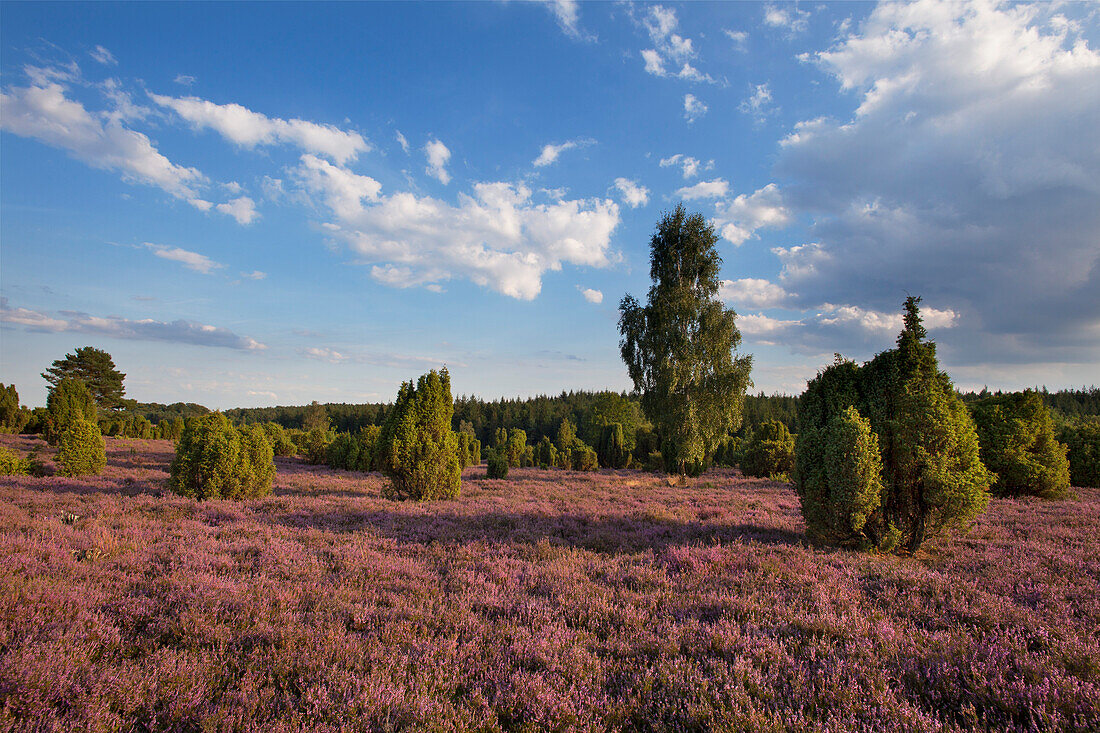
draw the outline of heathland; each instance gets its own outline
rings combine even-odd
[[[504,480],[486,479],[484,465],[464,469],[461,499],[422,503],[386,501],[383,477],[279,458],[271,495],[238,501],[194,500],[167,491],[173,441],[106,438],[107,468],[96,476],[0,476],[0,720],[5,728],[49,730],[1098,730],[1100,718],[1100,489],[1072,488],[1070,499],[994,498],[968,532],[940,536],[909,557],[813,546],[791,485],[719,467],[695,478],[610,469],[591,472],[513,468]],[[34,436],[0,435],[0,444],[24,454],[36,449],[49,475],[54,450]]]

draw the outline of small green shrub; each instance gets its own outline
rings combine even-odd
[[[1033,495],[1048,499],[1058,499],[1067,496],[1070,480],[1070,466],[1067,456],[1067,448],[1056,440],[1053,421],[1039,394],[1032,390],[1016,393],[985,399],[970,407],[978,431],[981,459],[985,466],[997,476],[991,490],[994,494],[1002,496]]]
[[[262,426],[269,438],[275,456],[285,457],[294,455],[297,450],[287,431],[281,424],[274,422],[267,422]],[[182,432],[182,426],[180,426],[180,432]],[[175,437],[178,439],[178,433]]]
[[[91,392],[83,381],[65,377],[49,393],[47,399],[47,418],[44,435],[49,445],[57,445],[60,438],[69,425],[76,420],[96,422],[96,406]]]
[[[58,475],[67,476],[99,475],[102,471],[106,463],[105,444],[97,425],[87,420],[77,418],[71,421],[59,437],[56,461],[59,468]]]
[[[170,467],[169,488],[178,494],[198,499],[259,497],[269,493],[275,471],[272,446],[265,430],[260,425],[252,425],[239,433],[222,413],[216,412],[188,419],[176,448],[176,453]]]
[[[538,466],[543,469],[555,467],[558,459],[557,450],[548,436],[543,436],[535,448],[535,460]]]
[[[494,479],[503,479],[507,477],[509,467],[507,455],[503,450],[497,448],[489,450],[487,461],[487,478]]]
[[[572,470],[577,471],[596,471],[599,466],[597,452],[580,441],[576,441],[570,451],[570,461]]]
[[[516,428],[507,431],[507,439],[506,448],[510,467],[521,467],[524,461],[527,447],[526,431]]]
[[[304,434],[302,441],[302,452],[307,463],[314,465],[326,464],[329,444],[336,438],[335,433],[327,428],[315,427]]]
[[[457,498],[460,492],[462,467],[459,460],[456,435],[452,430],[453,405],[449,374],[445,368],[438,372],[434,370],[421,376],[415,386],[410,382],[403,382],[393,407],[387,414],[380,438],[383,473],[391,480],[382,493],[386,498],[421,500]]]
[[[614,423],[605,427],[602,432],[599,443],[598,457],[601,465],[615,469],[620,469],[626,467],[629,461],[630,453],[626,448],[623,429],[621,423]]]
[[[743,473],[750,476],[772,478],[787,481],[794,469],[795,457],[795,441],[784,423],[776,420],[770,420],[762,423],[754,430],[741,453],[740,464]]]
[[[1072,486],[1100,488],[1100,416],[1084,416],[1063,425],[1059,433],[1059,440],[1067,446],[1071,482]]]
[[[0,447],[0,475],[26,475],[27,471],[24,459],[16,452],[4,447]]]

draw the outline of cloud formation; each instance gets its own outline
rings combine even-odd
[[[727,194],[729,186],[728,181],[721,178],[717,178],[709,181],[702,181],[691,186],[682,187],[675,192],[676,195],[685,200],[693,200],[707,198],[718,198],[723,197]]]
[[[688,81],[713,83],[714,79],[691,65],[690,60],[696,56],[693,41],[674,32],[678,25],[678,19],[675,10],[658,5],[648,6],[640,24],[645,28],[655,48],[641,50],[645,72],[660,77],[673,77]],[[672,68],[666,68],[666,64]]]
[[[619,190],[622,202],[634,208],[648,204],[649,198],[649,189],[639,184],[635,181],[621,177],[615,179],[615,188]]]
[[[953,361],[1081,362],[1100,359],[1095,336],[1100,330],[1100,150],[1096,143],[1096,121],[1100,119],[1100,56],[1054,6],[979,4],[881,4],[861,26],[827,51],[805,57],[831,74],[843,89],[857,94],[858,106],[850,120],[804,120],[783,143],[777,171],[791,183],[784,188],[787,205],[816,218],[813,243],[776,250],[784,267],[780,282],[810,308],[858,292],[868,310],[897,309],[906,291],[923,295],[925,304],[959,313],[959,325],[947,338],[946,349]]]
[[[426,173],[439,181],[445,185],[449,184],[451,177],[445,167],[451,157],[451,153],[444,143],[437,139],[432,139],[425,145],[423,149],[428,162]]]
[[[180,248],[146,242],[142,245],[158,257],[171,261],[177,262],[189,269],[204,274],[212,274],[214,270],[224,267],[221,263],[216,262],[205,256],[198,253]]]
[[[713,169],[714,165],[713,159],[704,164],[696,158],[678,153],[667,158],[660,159],[659,163],[660,167],[668,167],[678,165],[681,167],[683,177],[685,180],[698,175],[700,171]]]
[[[239,146],[250,148],[279,144],[290,144],[310,153],[327,157],[342,165],[355,159],[359,153],[370,151],[371,147],[363,137],[354,131],[345,131],[328,124],[319,124],[298,119],[287,120],[270,117],[235,103],[219,104],[192,96],[179,98],[149,93],[150,98],[159,105],[173,110],[196,129],[212,129]]]
[[[719,297],[726,302],[738,308],[765,308],[782,307],[787,303],[789,295],[783,288],[765,279],[744,278],[736,280],[723,280],[720,284]]]
[[[251,338],[240,336],[226,329],[181,319],[170,322],[163,322],[150,319],[132,320],[114,316],[101,317],[73,311],[58,311],[55,316],[23,308],[10,308],[6,298],[0,298],[0,321],[6,324],[21,325],[32,331],[65,332],[78,332],[129,340],[174,342],[194,345],[227,348],[241,350],[266,350],[265,345]]]
[[[689,93],[684,96],[684,117],[689,124],[694,122],[708,112],[708,106],[692,94]]]
[[[578,289],[586,301],[593,304],[601,304],[603,300],[603,294],[601,291],[589,288],[583,288],[579,285]]]

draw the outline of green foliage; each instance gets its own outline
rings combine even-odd
[[[449,374],[445,368],[438,373],[434,370],[420,377],[415,388],[412,382],[403,382],[393,408],[389,412],[381,433],[382,469],[391,482],[382,492],[387,498],[421,500],[457,498],[460,492],[462,467],[459,461],[456,435],[451,429],[453,409]]]
[[[1037,391],[1028,390],[1024,392],[988,398],[971,405],[971,412],[977,427],[982,463],[998,476],[991,490],[998,495],[1033,495],[1049,499],[1064,498],[1068,493],[1070,482],[1070,466],[1067,456],[1067,448],[1056,440],[1053,422],[1050,413]]]
[[[91,392],[83,381],[65,378],[60,380],[47,396],[47,410],[48,416],[45,434],[47,441],[52,445],[56,445],[61,435],[71,423],[80,420],[96,422],[96,406]]]
[[[599,467],[597,454],[595,450],[580,441],[576,441],[569,452],[571,468],[575,471],[596,471]]]
[[[326,407],[315,400],[306,408],[301,428],[306,432],[311,433],[316,430],[327,432],[331,429],[331,422],[328,416]]]
[[[974,424],[946,375],[938,369],[934,343],[924,341],[925,332],[918,312],[919,297],[906,300],[905,326],[894,349],[883,352],[862,366],[840,358],[811,381],[799,402],[799,432],[796,454],[796,486],[809,533],[815,539],[841,545],[913,552],[929,537],[950,528],[964,526],[986,508],[993,476],[981,462]],[[873,460],[867,455],[872,442],[863,429],[868,426],[877,443],[881,466],[878,506],[874,506]]]
[[[31,415],[30,411],[20,406],[18,393],[14,384],[5,386],[0,382],[0,432],[17,434],[23,431],[30,419]]]
[[[233,499],[264,496],[269,493],[275,472],[272,447],[266,431],[259,425],[250,426],[239,432],[229,422],[223,413],[217,412],[188,418],[176,449],[176,453],[170,467],[169,488],[176,493],[201,500],[217,498]]]
[[[712,461],[715,465],[726,467],[732,467],[740,465],[742,457],[742,439],[734,436],[726,436],[719,444],[715,451]]]
[[[97,425],[90,421],[78,418],[70,421],[59,437],[56,461],[59,467],[58,474],[64,476],[99,475],[106,464],[105,444]]]
[[[720,260],[716,247],[717,236],[701,214],[688,216],[681,205],[662,219],[651,241],[651,286],[646,307],[641,306],[630,294],[624,297],[620,305],[621,354],[647,417],[656,426],[667,469],[682,474],[698,471],[723,437],[740,427],[745,390],[750,383],[751,356],[735,357],[734,352],[741,339],[734,311],[725,308],[718,297]]]
[[[535,463],[541,468],[545,469],[555,467],[558,461],[558,451],[548,436],[544,436],[535,447]]]
[[[525,430],[514,428],[508,431],[507,438],[506,449],[510,467],[521,467],[527,454],[527,442]]]
[[[28,472],[24,460],[17,452],[4,447],[0,447],[0,475],[26,475]]]
[[[265,430],[272,445],[274,455],[283,457],[295,455],[296,447],[291,439],[289,434],[283,426],[274,422],[261,423],[264,430]]]
[[[794,470],[795,458],[795,441],[785,424],[775,419],[763,423],[754,430],[740,454],[740,465],[744,474],[751,476],[770,478],[787,481]]]
[[[634,452],[636,445],[636,435],[640,428],[652,428],[643,415],[639,404],[623,395],[615,392],[606,391],[595,393],[583,420],[583,439],[591,445],[600,445],[607,433],[607,429],[613,425],[618,424],[622,432],[622,443],[628,456]],[[601,457],[601,464],[605,460]]]
[[[110,355],[106,352],[89,346],[76,349],[75,354],[67,354],[64,359],[54,361],[52,367],[42,374],[54,390],[66,379],[74,379],[85,383],[99,408],[106,410],[118,409],[123,406],[123,382],[125,375],[117,370]]]
[[[491,449],[488,453],[487,464],[487,478],[494,479],[502,479],[506,478],[509,467],[507,453],[499,447]]]
[[[328,446],[336,437],[332,430],[315,426],[313,429],[303,434],[300,449],[307,463],[315,465],[325,464],[327,460]]]
[[[576,427],[572,421],[566,418],[561,421],[556,435],[555,446],[559,452],[567,452],[570,450],[577,439],[576,431]]]
[[[1100,488],[1100,416],[1082,416],[1070,421],[1063,425],[1059,433],[1059,440],[1067,445],[1072,486]]]
[[[600,438],[597,451],[599,462],[603,466],[615,469],[625,468],[630,460],[631,451],[627,448],[624,437],[623,426],[617,422],[604,427],[603,432]]]

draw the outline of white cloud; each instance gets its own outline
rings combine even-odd
[[[663,61],[659,53],[654,49],[645,49],[640,52],[645,63],[644,70],[648,73],[659,77],[663,77],[667,75],[667,71],[664,67]]]
[[[228,202],[219,204],[214,208],[219,212],[233,217],[239,224],[244,225],[250,224],[260,216],[255,209],[255,203],[250,197],[242,196]]]
[[[404,152],[407,154],[410,152],[410,146],[405,136],[401,133],[400,129],[395,132],[395,137]]]
[[[708,106],[698,99],[693,94],[687,93],[684,98],[684,117],[690,123],[694,122],[708,111]]]
[[[689,61],[697,56],[692,39],[673,32],[679,24],[674,10],[658,5],[649,7],[641,22],[655,48],[641,50],[645,71],[649,74],[660,77],[674,76],[688,81],[714,83],[714,79],[691,65]],[[666,64],[680,69],[672,74],[666,69]]]
[[[428,161],[428,165],[426,171],[429,175],[435,178],[445,185],[449,183],[452,178],[445,168],[451,156],[451,152],[442,142],[437,139],[432,139],[423,148]]]
[[[782,287],[764,279],[745,278],[736,280],[723,280],[720,284],[719,294],[722,299],[736,307],[765,308],[782,307],[787,303],[789,295]]]
[[[330,348],[322,347],[308,347],[310,348],[300,349],[299,353],[308,358],[333,363],[339,363],[349,360],[349,356]]]
[[[700,171],[713,169],[715,161],[711,160],[704,164],[699,160],[695,158],[681,154],[676,154],[667,158],[663,158],[659,162],[660,167],[668,167],[676,165],[680,165],[682,170],[683,178],[686,179],[696,176]]]
[[[792,5],[784,8],[779,8],[773,5],[767,5],[764,12],[764,24],[771,27],[785,30],[792,35],[805,32],[808,28],[808,20],[811,14]]]
[[[267,277],[267,273],[259,270],[255,270],[251,272],[241,272],[240,275],[242,278],[259,281],[264,279]]]
[[[615,187],[620,191],[623,203],[635,208],[646,205],[649,200],[649,189],[640,185],[637,182],[621,177],[615,179]]]
[[[361,135],[353,131],[340,130],[334,126],[295,119],[286,120],[267,116],[235,103],[221,105],[195,97],[178,98],[150,93],[149,95],[157,104],[171,109],[197,129],[211,128],[235,144],[250,148],[265,145],[292,144],[307,152],[327,157],[340,164],[353,160],[361,153],[369,151],[371,147]]]
[[[210,274],[217,269],[225,266],[216,262],[201,254],[180,248],[146,242],[143,246],[151,251],[158,257],[171,261],[177,262],[194,271],[204,274]]]
[[[954,364],[981,362],[1100,362],[1100,175],[1100,146],[1096,145],[1096,122],[1100,117],[1100,55],[1070,23],[1057,21],[1061,9],[1055,5],[980,4],[883,3],[861,25],[826,51],[808,56],[855,96],[857,106],[849,119],[814,119],[799,124],[783,144],[776,172],[786,180],[787,206],[816,220],[813,245],[778,250],[785,269],[780,280],[808,306],[850,299],[851,292],[862,296],[855,305],[870,311],[892,310],[907,291],[923,295],[925,304],[965,315],[940,346]]]
[[[549,165],[556,162],[561,152],[577,147],[577,143],[573,141],[569,141],[559,145],[549,144],[544,146],[539,156],[533,161],[533,165],[537,167],[541,167]]]
[[[174,83],[189,87],[193,85],[197,81],[196,77],[191,75],[179,74],[174,78]]]
[[[370,176],[359,175],[315,156],[307,154],[301,157],[302,165],[294,172],[310,192],[321,194],[326,203],[340,219],[352,219],[363,211],[363,199],[373,202],[377,200],[382,185]]]
[[[63,86],[52,81],[25,88],[14,88],[0,94],[0,129],[24,137],[30,137],[52,146],[66,150],[78,159],[96,168],[119,171],[126,180],[158,187],[173,196],[187,201],[201,209],[203,203],[195,189],[207,183],[205,178],[197,169],[175,165],[161,154],[145,134],[127,128],[117,119],[104,121],[91,114],[82,104],[67,98]]]
[[[749,85],[752,91],[749,97],[743,100],[739,106],[739,110],[744,113],[752,115],[758,124],[763,123],[767,116],[774,111],[771,104],[772,100],[772,94],[768,83],[757,85]]]
[[[90,53],[88,54],[97,62],[104,65],[117,65],[117,60],[110,51],[101,45],[96,45]]]
[[[370,264],[373,279],[393,287],[432,286],[458,276],[515,298],[531,300],[540,292],[543,272],[560,269],[564,263],[601,268],[610,264],[610,236],[619,223],[619,206],[611,200],[563,200],[542,204],[531,202],[531,190],[521,183],[475,183],[473,194],[459,193],[457,205],[404,192],[369,199],[365,206],[360,199],[351,205],[339,197],[332,197],[325,184],[319,188],[336,217],[332,234],[349,246],[360,264]]]
[[[593,304],[598,304],[602,303],[604,295],[601,291],[589,288],[583,288],[578,285],[578,289],[586,301]]]
[[[10,308],[6,298],[0,298],[0,321],[24,326],[31,331],[76,332],[129,340],[162,341],[245,350],[262,350],[268,347],[252,338],[240,336],[222,328],[181,319],[169,323],[148,319],[133,320],[115,316],[100,317],[73,311],[59,311],[55,317],[23,308]]]
[[[710,181],[702,181],[691,186],[678,189],[674,194],[685,200],[693,200],[703,198],[719,198],[723,197],[727,194],[729,185],[725,179],[717,178]]]
[[[765,186],[749,195],[741,194],[731,201],[717,203],[714,223],[725,239],[735,245],[740,245],[753,236],[757,230],[765,227],[780,228],[786,226],[790,221],[791,215],[784,202],[782,194],[777,185],[773,183]]]
[[[572,38],[577,39],[585,38],[579,27],[579,12],[577,0],[544,0],[556,19],[562,31]]]
[[[736,31],[728,29],[723,29],[724,34],[733,41],[734,48],[739,51],[743,52],[747,52],[747,46],[748,34],[743,31]]]

